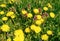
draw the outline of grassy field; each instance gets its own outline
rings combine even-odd
[[[60,41],[60,0],[0,0],[0,41]]]

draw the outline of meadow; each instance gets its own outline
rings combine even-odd
[[[0,41],[60,41],[60,0],[0,0]]]

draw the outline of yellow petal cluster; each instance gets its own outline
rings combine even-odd
[[[28,18],[32,18],[33,17],[32,13],[28,13],[27,16]]]
[[[40,11],[36,8],[32,10],[34,11],[33,12],[36,14],[40,13],[38,12]]]
[[[50,17],[53,18],[55,17],[55,14],[52,12],[50,12]]]
[[[48,30],[47,33],[48,35],[52,35],[54,33],[50,30]]]
[[[48,9],[48,7],[43,7],[43,10],[47,11]]]
[[[28,12],[26,10],[22,10],[22,14],[26,14]]]
[[[30,26],[33,31],[35,31],[35,33],[37,33],[41,32],[41,27],[34,25],[32,25]]]
[[[1,4],[0,7],[6,7],[6,4]]]
[[[11,17],[12,19],[16,17],[17,16],[13,15]]]
[[[52,5],[49,3],[46,5],[50,8],[52,8]]]
[[[10,11],[5,15],[7,16],[12,18],[12,19],[16,17],[14,13],[15,12]]]
[[[12,40],[17,41],[24,41],[24,34],[22,30],[20,29],[14,31],[15,38]]]
[[[40,20],[36,20],[35,23],[37,25],[41,25],[44,21],[45,20],[41,18]]]
[[[37,19],[41,19],[42,18],[41,15],[36,15]]]
[[[2,19],[3,21],[7,21],[9,19],[7,17],[3,17]]]
[[[41,36],[41,39],[47,41],[48,39],[49,38],[47,34],[45,34]]]
[[[10,27],[6,24],[4,24],[1,26],[1,30],[5,32],[9,32],[10,31]]]
[[[6,15],[6,16],[10,16],[9,17],[13,15],[15,13],[11,11],[9,11]]]
[[[4,11],[0,11],[0,14],[3,15],[4,13]]]
[[[28,26],[25,30],[26,33],[29,33],[30,32],[30,28]]]

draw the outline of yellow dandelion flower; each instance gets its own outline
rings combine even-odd
[[[5,32],[6,32],[10,31],[10,27],[7,25],[5,24],[1,26],[1,30]]]
[[[36,24],[35,26],[34,24],[29,27],[33,30],[36,28]]]
[[[39,12],[39,10],[37,9],[33,9],[33,12],[36,14],[40,13]]]
[[[14,32],[15,38],[12,40],[17,41],[24,41],[24,34],[22,30],[20,28],[19,30],[15,30]]]
[[[20,41],[20,38],[18,37],[16,37],[12,40],[16,41]]]
[[[48,35],[52,35],[54,33],[50,30],[48,30],[47,33]]]
[[[42,24],[44,21],[44,19],[43,18],[40,19],[41,21]]]
[[[26,14],[28,12],[26,10],[22,10],[22,14]]]
[[[42,18],[41,15],[36,15],[37,19],[41,19]]]
[[[42,30],[41,29],[40,27],[35,25],[31,25],[31,29],[34,31],[36,32],[34,33],[38,33]]]
[[[31,32],[30,31],[29,27],[25,29],[25,32],[27,33]]]
[[[47,11],[48,9],[48,7],[43,7],[43,10]]]
[[[23,31],[20,29],[19,30],[15,30],[14,33],[15,36],[24,35]]]
[[[10,16],[9,17],[13,15],[15,13],[11,11],[9,11],[6,15],[6,16]]]
[[[36,34],[37,33],[41,32],[41,27],[37,26],[36,27],[34,30]]]
[[[0,14],[3,15],[4,13],[4,11],[0,11]]]
[[[35,23],[37,25],[41,25],[42,24],[41,20],[36,20]]]
[[[34,16],[30,13],[28,13],[27,16],[28,18],[32,18]]]
[[[41,25],[44,21],[44,19],[42,18],[40,19],[35,21],[36,26],[37,25]]]
[[[17,16],[13,15],[11,17],[12,19],[16,17]]]
[[[46,5],[50,8],[52,8],[52,5],[49,3]]]
[[[11,38],[8,38],[7,41],[11,41]]]
[[[6,7],[6,4],[1,4],[0,7]]]
[[[20,37],[16,37],[12,40],[17,41],[24,41],[24,37],[23,39],[22,36]]]
[[[55,17],[55,14],[52,12],[50,12],[50,17],[53,18]]]
[[[3,21],[7,21],[9,19],[7,17],[3,17],[2,19]]]
[[[41,36],[41,39],[44,40],[48,40],[48,38],[49,38],[47,34],[45,34]]]

